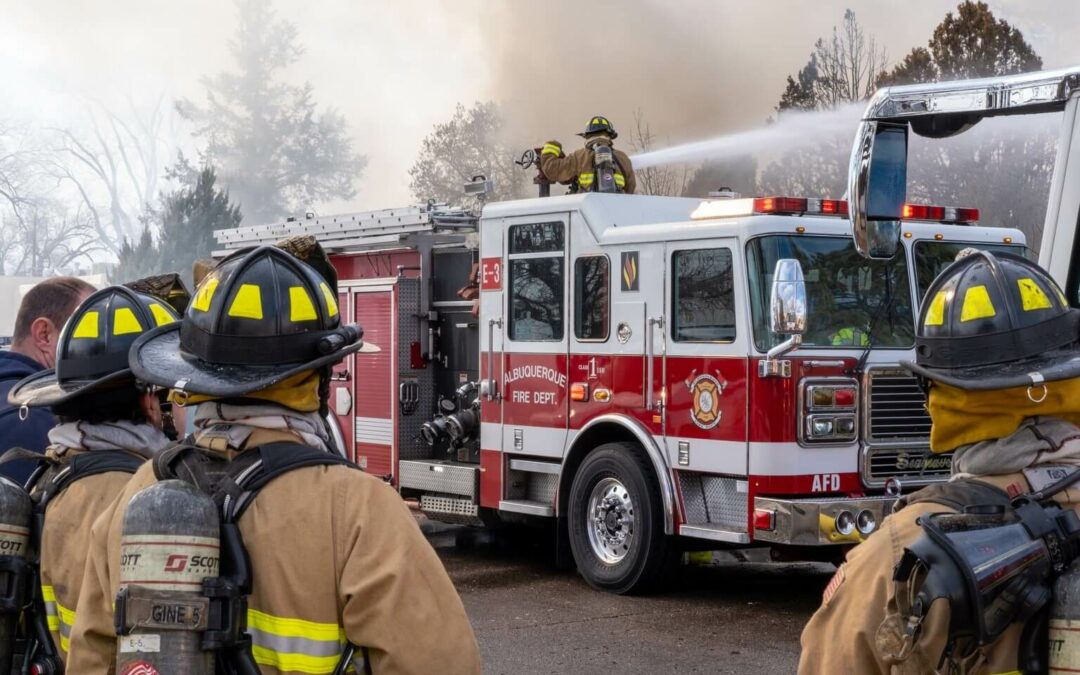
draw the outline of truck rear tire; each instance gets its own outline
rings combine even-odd
[[[656,587],[673,556],[670,539],[663,532],[662,500],[652,475],[652,469],[639,445],[625,442],[613,442],[600,445],[584,459],[573,480],[568,503],[570,545],[578,570],[590,585],[600,590],[621,594],[645,593]]]

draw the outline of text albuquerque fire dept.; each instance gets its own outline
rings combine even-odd
[[[567,385],[567,375],[547,366],[527,365],[515,367],[506,372],[504,376],[504,384],[509,384],[522,379],[540,379],[547,380],[555,384],[560,388],[565,389]]]

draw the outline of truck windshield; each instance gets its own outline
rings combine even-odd
[[[800,261],[805,277],[808,303],[807,329],[802,342],[802,347],[864,347],[871,343],[878,348],[910,348],[914,341],[914,323],[908,277],[906,251],[887,261],[866,259],[859,255],[850,236],[825,237],[811,236],[776,235],[757,238],[748,243],[749,282],[755,346],[764,352],[784,339],[768,331],[768,305],[774,268],[779,259],[790,258]]]
[[[963,249],[972,247],[993,252],[1007,252],[1022,256],[1028,255],[1026,247],[1018,245],[990,244],[981,243],[977,244],[931,241],[920,241],[915,244],[914,248],[918,297],[922,298],[935,278],[955,260],[957,254]]]

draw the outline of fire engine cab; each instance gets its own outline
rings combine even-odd
[[[929,421],[918,384],[898,363],[912,357],[918,302],[934,277],[966,247],[1024,251],[1021,231],[977,226],[977,210],[910,205],[904,208],[900,254],[886,261],[860,257],[851,239],[846,201],[782,197],[707,200],[629,195],[581,194],[487,204],[478,213],[437,205],[297,220],[216,232],[226,251],[304,233],[318,237],[338,270],[341,313],[383,351],[352,356],[334,369],[331,408],[343,431],[345,450],[364,470],[387,480],[435,520],[480,525],[554,519],[560,541],[590,585],[615,592],[639,591],[657,580],[676,550],[767,545],[800,558],[839,557],[835,545],[856,543],[875,530],[899,492],[949,476],[949,458],[928,453]]]

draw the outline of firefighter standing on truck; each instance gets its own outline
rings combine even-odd
[[[193,407],[195,433],[138,472],[112,508],[96,521],[91,537],[94,555],[88,564],[71,643],[70,671],[81,673],[111,673],[117,658],[112,606],[120,580],[120,535],[128,499],[172,467],[180,479],[196,465],[234,464],[273,445],[333,453],[325,418],[330,366],[351,353],[370,347],[340,322],[336,289],[310,266],[274,247],[238,251],[211,270],[199,285],[181,323],[149,333],[134,345],[129,359],[137,376],[173,387],[180,402]],[[247,632],[252,639],[251,655],[262,673],[331,673],[354,644],[353,663],[359,673],[479,673],[478,647],[461,602],[442,565],[393,487],[351,465],[299,467],[268,482],[237,521],[253,574],[252,591],[248,597]],[[179,467],[162,460],[179,456]]]
[[[1032,637],[1035,619],[1011,623],[998,638],[985,645],[968,638],[950,641],[950,620],[958,621],[945,597],[933,600],[918,624],[911,622],[911,595],[893,577],[904,550],[922,537],[921,515],[962,511],[964,507],[992,503],[1009,503],[1009,499],[1043,488],[1051,477],[1080,465],[1080,310],[1071,309],[1058,286],[1041,268],[1019,256],[978,252],[954,263],[941,274],[927,292],[918,325],[915,363],[905,363],[928,389],[928,410],[932,421],[931,448],[934,453],[953,451],[953,481],[929,487],[903,498],[878,531],[851,550],[824,592],[822,604],[803,631],[799,673],[1021,673],[1027,666],[1032,652],[1022,647]],[[1080,490],[1072,487],[1054,498],[1064,508],[1079,508]],[[1039,637],[1030,642],[1038,649]]]
[[[116,285],[91,294],[74,312],[60,335],[55,369],[39,372],[15,384],[8,396],[12,406],[52,407],[60,422],[48,433],[49,443],[40,469],[35,472],[28,487],[38,510],[44,513],[44,526],[37,536],[40,559],[40,611],[44,611],[55,654],[66,660],[89,544],[90,527],[96,518],[114,501],[137,468],[171,442],[161,429],[163,420],[160,399],[167,392],[138,382],[128,366],[128,350],[137,337],[152,328],[179,321],[179,317],[167,303]],[[15,449],[6,454],[4,461],[25,455],[26,450]]]
[[[606,117],[596,116],[590,120],[585,131],[578,135],[586,138],[585,147],[576,150],[568,156],[564,154],[562,146],[558,141],[548,141],[540,151],[540,170],[549,181],[570,185],[570,192],[600,192],[633,194],[636,189],[636,179],[630,158],[623,152],[613,148],[613,141],[618,135]]]

